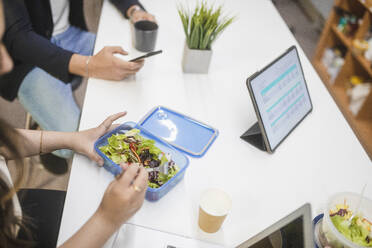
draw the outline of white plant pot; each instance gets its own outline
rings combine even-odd
[[[212,55],[212,50],[205,50],[189,49],[187,45],[188,44],[185,44],[182,62],[183,72],[188,73],[208,73],[210,63]]]

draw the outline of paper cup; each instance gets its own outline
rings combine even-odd
[[[231,208],[232,203],[231,199],[229,195],[223,191],[218,189],[210,189],[203,192],[200,202],[199,207],[199,227],[204,231],[208,233],[212,233],[217,232],[220,228]]]

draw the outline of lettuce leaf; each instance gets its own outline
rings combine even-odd
[[[174,166],[173,165],[174,169],[173,168],[169,168],[168,173],[167,175],[162,173],[159,173],[159,181],[161,181],[163,186],[163,184],[164,184],[174,176],[176,175],[179,170],[178,166]]]
[[[161,162],[160,165],[162,165],[167,162],[168,162],[168,161],[167,157],[163,154],[161,158]]]
[[[137,136],[135,135],[140,133],[140,130],[135,128],[132,129],[128,131],[124,134],[126,137],[133,136]]]
[[[156,183],[148,182],[148,186],[152,188],[158,188],[161,187],[157,184]]]
[[[366,239],[369,234],[369,232],[366,228],[361,225],[357,224],[359,217],[354,217],[351,221],[351,223],[343,217],[339,215],[335,215],[330,218],[331,219],[334,225],[339,232],[354,243],[365,247],[372,247],[372,242],[368,243]]]

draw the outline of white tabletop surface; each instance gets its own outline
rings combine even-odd
[[[167,0],[158,1],[142,0],[146,9],[155,15],[160,27],[156,47],[163,50],[163,54],[147,59],[143,69],[134,77],[118,82],[94,79],[89,79],[80,125],[81,130],[97,126],[109,115],[127,109],[128,115],[117,122],[138,121],[152,108],[159,105],[167,106],[219,129],[220,135],[203,158],[190,158],[190,165],[183,180],[163,198],[154,203],[146,201],[137,214],[130,220],[132,231],[127,234],[127,240],[151,239],[150,234],[142,235],[143,227],[208,241],[227,246],[234,246],[246,240],[306,202],[312,203],[313,215],[320,213],[328,197],[334,193],[345,191],[359,192],[372,175],[371,162],[310,63],[271,2],[267,0],[244,0],[224,1],[227,13],[238,15],[238,19],[226,30],[213,46],[213,54],[209,73],[204,75],[182,73],[181,62],[185,37],[176,9],[177,1]],[[297,45],[314,108],[312,112],[272,155],[258,150],[238,137],[257,121],[245,83],[246,78],[280,55],[291,45]],[[80,228],[95,211],[109,182],[113,180],[113,176],[81,155],[75,155],[73,162],[58,241],[60,245]],[[233,206],[221,230],[214,234],[203,233],[197,226],[198,202],[202,191],[212,187],[224,189],[232,198]],[[121,45],[133,57],[138,54],[132,47],[130,23],[106,0],[104,3],[95,50],[95,54],[106,45]],[[105,247],[111,247],[117,234],[108,241]],[[367,196],[372,197],[372,185],[366,191]],[[154,242],[153,247],[165,246]],[[129,247],[140,243],[133,241]]]

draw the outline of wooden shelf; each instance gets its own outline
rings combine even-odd
[[[326,69],[324,65],[320,62],[321,63],[315,63],[313,64],[319,75],[323,81],[325,85],[331,94],[333,98],[336,103],[356,135],[372,161],[372,141],[370,137],[372,137],[372,125],[370,120],[361,119],[357,119],[352,113],[349,109],[349,99],[344,88],[343,87],[334,85],[330,83],[329,79],[330,79]]]
[[[368,11],[372,13],[372,1],[370,0],[358,0]]]
[[[367,152],[372,161],[372,125],[370,120],[363,119],[359,119],[354,116],[349,109],[349,99],[344,88],[335,86],[337,87],[332,87],[331,93],[337,104],[344,115],[349,124],[358,138],[360,142]]]
[[[352,44],[352,40],[353,39],[349,38],[340,31],[338,29],[336,26],[332,26],[331,29],[342,42],[351,52],[355,59],[357,59],[360,64],[361,64],[371,77],[372,77],[372,73],[371,62],[366,59],[363,55],[356,53],[353,50]]]
[[[351,46],[351,42],[352,42],[351,38],[349,38],[340,31],[336,26],[332,26],[331,28],[332,30],[336,35],[342,42],[346,47],[350,48]]]
[[[356,53],[352,51],[351,52],[352,54],[355,59],[363,66],[364,70],[368,73],[371,78],[372,76],[371,62],[370,62],[362,55]]]
[[[314,63],[313,61],[313,66],[314,66],[323,82],[327,82],[327,84],[330,84],[330,77],[325,66],[323,65],[321,61],[315,61]]]
[[[313,61],[314,67],[327,88],[352,129],[372,161],[372,92],[370,92],[368,97],[361,110],[362,114],[358,113],[357,117],[349,110],[349,98],[346,92],[345,83],[349,80],[352,75],[357,75],[361,76],[367,80],[372,81],[372,72],[371,63],[361,54],[354,52],[352,42],[354,38],[363,39],[372,24],[372,0],[335,0],[335,5],[347,10],[358,15],[359,17],[363,16],[363,20],[357,31],[353,37],[348,37],[337,28],[337,24],[340,17],[333,9],[322,32],[315,54]],[[326,68],[322,63],[322,59],[325,49],[343,45],[346,49],[345,62],[335,80],[332,84]]]

